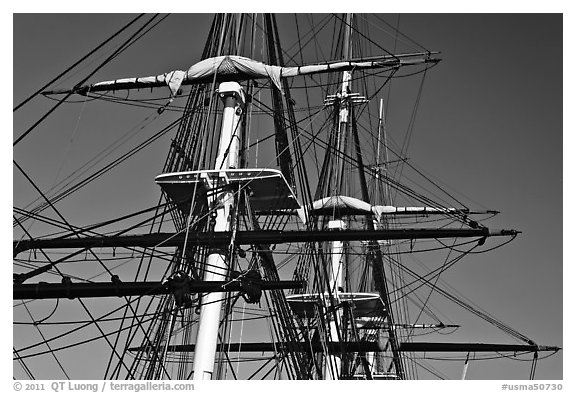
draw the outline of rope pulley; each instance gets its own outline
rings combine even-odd
[[[177,271],[166,280],[165,284],[167,285],[174,297],[176,307],[181,308],[189,308],[192,304],[192,300],[190,294],[190,290],[189,285],[192,280],[186,272],[182,271]]]
[[[262,293],[261,282],[262,284],[262,277],[259,271],[255,270],[250,270],[243,272],[232,272],[232,278],[240,282],[240,294],[244,299],[248,303],[259,303]]]

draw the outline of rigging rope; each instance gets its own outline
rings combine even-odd
[[[34,380],[36,379],[33,375],[31,371],[24,361],[25,360],[21,359],[19,354],[15,347],[13,347],[13,353],[15,354],[15,358],[16,358],[26,374],[29,378],[30,380]]]
[[[66,377],[68,379],[70,379],[69,375],[67,374],[58,358],[57,359],[56,355],[50,346],[47,342],[45,337],[40,328],[37,324],[34,324],[35,327],[39,334],[42,338],[44,340],[43,343],[44,344],[48,347],[48,353],[50,353],[55,360],[58,365],[60,369]],[[22,302],[29,316],[32,321],[35,321],[26,303]],[[19,359],[21,360],[24,358],[20,356],[19,355]]]
[[[85,82],[99,70],[103,67],[109,62],[119,53],[149,24],[159,15],[157,14],[152,17],[118,49],[86,77],[79,81],[77,85],[81,85]],[[70,92],[64,97],[21,135],[13,143],[13,147],[15,146],[28,135],[43,121],[71,96],[75,92]]]
[[[82,62],[104,46],[109,42],[119,35],[138,20],[146,14],[140,14],[103,42],[69,67],[46,84],[33,93],[14,108],[12,112],[15,112],[59,79],[63,76],[69,72]]]
[[[376,14],[373,14],[375,18],[379,20],[385,24],[392,29],[393,29],[396,34],[394,39],[397,39],[399,34],[400,35],[405,38],[418,47],[421,48],[427,52],[431,52],[429,50],[414,40],[409,37],[404,33],[399,30],[399,26],[400,14],[398,14],[397,26],[395,27],[390,24]]]
[[[35,207],[30,212],[34,214],[43,210],[50,206],[50,204],[54,204],[76,191],[90,183],[125,161],[129,158],[154,142],[171,130],[177,123],[176,120],[132,149],[127,153],[111,162],[105,166],[69,188],[63,190]]]
[[[531,369],[529,379],[532,380],[534,379],[536,370],[536,367],[538,359],[538,351],[535,351],[534,354],[531,366]]]
[[[14,160],[14,164],[20,171],[30,182],[40,195],[45,199],[46,199],[52,208],[68,227],[74,232],[73,228],[55,207],[50,203],[46,197],[30,178]],[[97,322],[95,325],[97,329],[98,329],[112,350],[114,355],[116,355],[119,359],[119,365],[122,365],[128,371],[128,375],[131,375],[130,371],[123,361],[123,357],[118,354],[114,345],[112,345]],[[91,249],[88,250],[100,264],[109,274],[112,278],[112,274],[106,266]],[[95,321],[89,310],[85,305],[81,298],[77,298],[78,301],[82,306],[90,318]],[[127,301],[127,306],[131,308],[133,315],[136,315],[136,311],[131,307],[130,303],[126,297],[123,298]],[[49,263],[48,267],[55,267],[60,272],[55,265],[58,261]],[[33,275],[41,273],[46,269],[42,268]],[[46,254],[41,250],[48,260],[50,260]],[[142,327],[139,322],[138,326]],[[147,335],[144,336],[149,340]],[[30,275],[30,272],[25,275]],[[74,253],[70,255],[76,254]]]

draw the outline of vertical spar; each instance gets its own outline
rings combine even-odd
[[[238,167],[239,160],[240,132],[240,120],[245,101],[242,87],[236,82],[220,83],[219,94],[224,103],[221,131],[215,169],[222,170]],[[208,380],[212,378],[214,367],[222,301],[224,294],[220,292],[213,292],[203,296],[203,303],[200,309],[199,327],[197,334],[193,380]],[[213,231],[218,232],[229,231],[231,226],[230,219],[230,214],[234,206],[234,196],[231,190],[224,189],[220,192],[214,194],[209,201],[214,212],[215,220]],[[207,258],[207,265],[204,281],[220,280],[227,275],[228,271],[226,257],[228,252],[226,248],[212,249]]]
[[[337,156],[336,160],[337,164],[336,182],[338,194],[343,194],[344,160],[342,156],[344,152],[346,139],[348,132],[348,124],[350,83],[352,75],[350,71],[344,71],[343,73],[341,90],[339,94],[340,98],[339,121],[337,139]],[[345,249],[344,243],[339,241],[332,242],[332,274],[330,278],[330,290],[334,298],[338,299],[339,293],[342,287],[343,262]],[[326,379],[340,379],[342,370],[341,369],[342,360],[337,355],[330,355],[326,367],[324,374]],[[342,310],[337,310],[334,315],[334,320],[331,320],[329,325],[330,333],[330,337],[333,342],[339,341],[338,327],[341,326],[342,314]],[[353,15],[347,14],[346,20],[343,56],[345,60],[350,58],[351,21]],[[343,220],[339,219],[334,219],[329,222],[329,230],[345,230],[346,226]]]
[[[332,244],[332,270],[330,280],[330,285],[329,289],[335,299],[338,299],[343,283],[343,273],[344,243],[341,241],[334,241]],[[330,359],[326,364],[324,375],[327,380],[337,380],[341,375],[341,368],[342,360],[336,355],[330,355]],[[329,330],[331,342],[338,342],[340,339],[338,332],[338,327],[341,326],[342,313],[339,309],[334,312],[335,318],[329,322]],[[329,221],[329,230],[346,230],[346,223],[340,219],[334,219]],[[326,299],[326,307],[330,306],[328,299]]]
[[[337,143],[337,171],[337,189],[339,193],[343,193],[342,186],[344,161],[342,154],[345,150],[345,144],[348,128],[349,101],[350,85],[352,77],[352,71],[344,71],[343,73],[341,90],[339,94],[340,96],[339,121]],[[343,59],[347,60],[351,57],[350,55],[351,21],[352,15],[347,13],[346,21],[343,54]]]

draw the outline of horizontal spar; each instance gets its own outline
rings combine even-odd
[[[452,343],[430,342],[406,342],[400,344],[400,351],[405,352],[527,352],[550,351],[557,351],[562,349],[558,347],[544,346],[533,344],[517,344],[471,343]]]
[[[76,93],[84,95],[90,92],[112,92],[122,90],[127,90],[162,87],[168,86],[174,96],[178,93],[180,86],[214,82],[240,81],[266,79],[271,79],[272,83],[280,90],[280,79],[308,75],[339,72],[355,69],[388,69],[425,64],[436,64],[441,60],[431,56],[437,52],[423,52],[402,54],[377,56],[368,58],[351,59],[344,61],[340,60],[325,63],[286,67],[268,65],[252,59],[238,56],[221,56],[205,59],[193,65],[187,70],[175,70],[154,76],[132,77],[100,82],[94,84],[41,92],[45,95],[66,94]]]
[[[513,236],[520,232],[513,230],[502,230],[492,231],[487,228],[478,228],[474,229],[394,229],[369,231],[365,230],[325,231],[282,231],[272,230],[250,231],[236,231],[235,244],[239,245],[262,244],[274,244],[304,242],[341,241],[355,241],[425,239],[470,237]],[[190,232],[188,233],[161,233],[141,235],[111,236],[25,240],[13,242],[14,255],[26,250],[35,249],[95,248],[102,247],[173,247],[182,246],[187,235],[187,244],[191,246],[211,246],[226,245],[230,243],[232,232]]]
[[[32,284],[13,284],[13,300],[28,299],[83,298],[102,297],[143,296],[159,295],[173,293],[174,289],[164,282],[141,282],[89,283],[41,283]],[[242,291],[241,282],[237,281],[190,281],[188,285],[188,293],[231,292]],[[294,289],[303,287],[305,283],[301,281],[260,281],[256,284],[263,290]]]
[[[504,344],[482,343],[446,343],[424,342],[404,342],[399,345],[399,352],[520,352],[555,351],[562,349],[558,347],[543,346],[527,344]],[[324,349],[321,343],[295,343],[292,345],[280,342],[276,343],[265,342],[253,343],[248,342],[246,343],[234,343],[218,344],[217,351],[224,350],[231,352],[259,352],[294,351],[296,347],[302,345],[308,352],[310,348],[315,352],[323,352]],[[361,341],[359,342],[329,342],[325,343],[330,353],[353,352],[385,352],[385,342],[375,342]],[[192,352],[196,349],[194,344],[186,345],[174,345],[168,346],[167,350],[171,352]],[[152,348],[146,347],[133,347],[128,350],[133,352],[150,350]]]

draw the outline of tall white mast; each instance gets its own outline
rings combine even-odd
[[[344,71],[340,93],[339,125],[337,137],[337,174],[336,189],[337,193],[343,192],[341,182],[343,175],[344,160],[339,153],[344,153],[344,149],[349,125],[348,120],[350,102],[349,101],[350,86],[352,75],[352,71]],[[332,257],[331,261],[332,265],[329,289],[335,299],[339,298],[340,289],[343,285],[343,267],[345,248],[345,244],[339,240],[332,243]],[[339,379],[341,372],[341,359],[335,355],[330,355],[327,360],[324,372],[325,379],[332,380]],[[342,318],[342,312],[339,308],[334,314],[329,324],[331,342],[337,342],[340,340],[338,331]],[[343,59],[346,60],[350,58],[351,26],[352,20],[352,14],[346,14],[346,21],[343,54]],[[333,218],[328,225],[330,230],[345,230],[346,226],[345,222],[339,218]]]
[[[220,170],[225,170],[238,167],[239,159],[239,144],[242,111],[245,103],[243,88],[237,82],[226,82],[219,85],[219,95],[224,103],[224,107],[220,137],[215,169]],[[197,334],[196,349],[194,359],[194,380],[211,380],[214,369],[222,301],[224,296],[224,292],[212,292],[204,295],[200,311],[199,326]],[[231,225],[231,212],[234,206],[234,196],[232,191],[226,189],[212,195],[209,200],[215,216],[214,232],[223,232],[230,231]],[[229,251],[225,248],[212,250],[207,259],[207,268],[204,279],[206,281],[217,281],[227,276],[228,270],[226,258]]]

